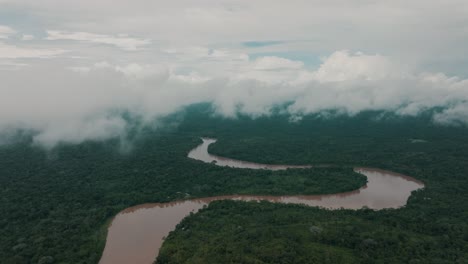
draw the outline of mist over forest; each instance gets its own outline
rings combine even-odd
[[[124,1],[83,1],[65,4],[56,0],[50,0],[34,3],[24,0],[2,0],[0,5],[0,134],[3,138],[17,130],[32,130],[36,132],[35,142],[51,148],[59,142],[79,143],[89,139],[100,140],[121,136],[128,124],[120,113],[130,113],[148,124],[192,104],[204,102],[214,103],[217,115],[232,118],[239,113],[256,117],[270,114],[273,107],[288,103],[286,110],[295,121],[306,114],[332,110],[349,116],[368,110],[390,111],[402,116],[414,116],[431,109],[437,108],[432,117],[434,124],[467,126],[468,120],[468,59],[464,43],[468,42],[465,23],[468,6],[465,1],[455,0],[444,3],[433,1],[413,1],[410,6],[404,1],[351,3],[294,1],[293,5],[260,0],[256,3],[206,0],[201,2],[180,1],[162,4],[157,1],[140,0],[135,3]]]
[[[98,63],[87,69],[65,69],[51,65],[32,67],[18,71],[0,71],[2,81],[0,101],[0,133],[4,139],[16,130],[29,130],[35,132],[34,142],[50,147],[59,142],[79,143],[85,140],[100,140],[122,136],[125,132],[130,116],[138,119],[144,124],[149,125],[192,104],[210,102],[214,107],[214,114],[228,118],[235,118],[239,113],[253,117],[270,116],[278,106],[284,106],[282,112],[290,115],[293,122],[300,122],[302,115],[333,112],[337,115],[353,116],[363,111],[386,111],[401,116],[416,116],[428,111],[432,112],[432,121],[437,125],[466,126],[468,119],[468,80],[447,76],[441,73],[419,73],[403,71],[383,56],[339,51],[324,59],[318,70],[306,70],[301,62],[293,62],[271,57],[244,62],[252,67],[253,76],[241,76],[236,78],[218,77],[202,79],[189,79],[163,68],[137,65],[117,66],[104,62]]]
[[[321,263],[462,264],[468,261],[468,33],[468,0],[327,1],[323,0],[171,0],[79,0],[0,0],[0,264],[116,264]]]

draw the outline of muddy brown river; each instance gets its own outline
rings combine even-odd
[[[151,264],[156,258],[163,240],[185,216],[200,209],[212,201],[228,199],[234,200],[253,201],[267,200],[271,202],[282,203],[304,204],[310,206],[318,206],[329,209],[345,208],[350,209],[359,209],[363,207],[367,207],[372,209],[397,208],[405,205],[412,191],[423,188],[423,183],[411,177],[379,169],[356,167],[355,171],[367,176],[367,184],[357,190],[343,193],[322,195],[263,196],[249,195],[238,195],[220,196],[162,203],[143,204],[123,210],[113,219],[109,227],[105,248],[99,264]],[[280,170],[291,168],[310,168],[310,165],[299,166],[295,165],[271,165],[248,162],[208,154],[208,146],[217,140],[202,137],[203,143],[189,152],[188,157],[221,166],[226,166],[237,168]]]

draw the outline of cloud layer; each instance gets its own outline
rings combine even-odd
[[[18,128],[37,131],[34,141],[50,147],[60,141],[76,143],[89,139],[99,140],[123,135],[128,125],[121,113],[132,113],[148,123],[192,103],[212,102],[221,116],[232,117],[239,111],[255,116],[268,114],[274,105],[289,102],[288,112],[295,117],[310,113],[333,109],[350,115],[366,110],[387,110],[403,115],[417,115],[422,111],[436,107],[445,109],[433,116],[434,122],[443,125],[467,125],[468,118],[468,2],[464,0],[437,1],[433,0],[353,1],[292,0],[287,3],[279,0],[237,1],[226,0],[172,1],[134,0],[71,1],[51,0],[36,1],[22,0],[0,0],[0,134],[10,134]]]
[[[47,33],[48,35],[46,39],[49,40],[72,40],[86,42],[104,44],[113,45],[119,48],[126,50],[136,50],[143,46],[150,44],[150,41],[145,39],[140,39],[128,37],[127,35],[112,36],[99,34],[95,34],[86,32],[67,32],[52,30],[48,30]]]
[[[338,51],[325,58],[316,70],[307,70],[301,62],[271,56],[255,59],[248,59],[237,65],[239,74],[214,75],[202,77],[193,72],[183,74],[172,71],[169,65],[142,65],[138,64],[116,65],[106,62],[96,63],[88,67],[66,68],[50,63],[43,63],[39,66],[30,66],[19,71],[0,71],[1,86],[0,93],[0,130],[9,131],[13,128],[33,129],[39,132],[34,140],[49,147],[61,141],[75,143],[88,139],[99,140],[124,134],[127,125],[120,113],[129,112],[139,116],[148,122],[173,112],[189,104],[201,102],[213,102],[219,114],[231,118],[239,111],[253,116],[268,115],[274,105],[286,102],[293,102],[288,109],[289,113],[296,116],[325,110],[336,109],[351,115],[366,110],[388,110],[403,115],[415,115],[427,109],[440,106],[447,108],[433,117],[434,121],[443,124],[468,124],[468,80],[448,77],[440,73],[435,74],[406,71],[385,56]]]

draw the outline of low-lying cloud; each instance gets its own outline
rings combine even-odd
[[[193,103],[212,102],[218,114],[227,117],[234,117],[240,112],[253,116],[268,115],[275,105],[287,102],[292,102],[286,110],[294,116],[334,109],[352,115],[367,110],[387,110],[402,115],[418,115],[422,111],[436,107],[444,107],[442,111],[433,116],[434,122],[441,124],[468,124],[468,80],[455,77],[449,77],[442,73],[421,73],[404,67],[381,55],[369,55],[344,51],[337,51],[325,58],[316,70],[308,70],[302,62],[273,56],[251,59],[246,57],[226,67],[231,70],[224,72],[216,72],[211,76],[200,65],[200,71],[193,70],[182,73],[165,64],[137,64],[115,65],[106,61],[84,66],[69,67],[50,62],[43,62],[39,65],[32,65],[13,71],[0,71],[0,133],[9,133],[17,128],[36,131],[34,142],[52,147],[59,142],[79,143],[85,140],[101,140],[122,135],[127,128],[127,121],[122,118],[122,113],[133,113],[148,123]]]
[[[48,35],[46,39],[49,40],[68,40],[85,42],[103,44],[111,45],[115,46],[124,50],[132,51],[140,49],[142,47],[151,43],[148,39],[143,39],[133,38],[126,35],[111,36],[111,35],[96,34],[85,32],[68,32],[56,30],[48,30],[47,33]]]

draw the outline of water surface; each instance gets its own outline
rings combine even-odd
[[[214,163],[219,166],[226,166],[236,168],[258,169],[279,170],[284,170],[290,168],[311,168],[311,165],[283,165],[263,164],[244,161],[223,157],[215,155],[209,154],[208,150],[208,146],[216,142],[216,139],[206,138],[202,138],[203,143],[192,150],[188,153],[188,157],[194,159],[202,161],[209,163]]]

